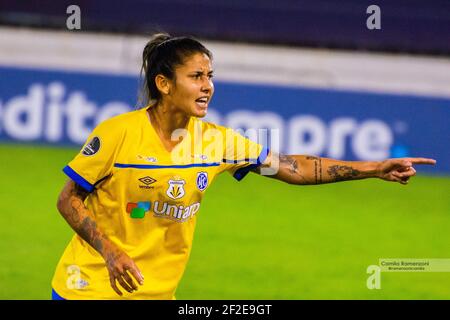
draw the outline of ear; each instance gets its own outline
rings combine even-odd
[[[166,77],[164,75],[158,74],[155,78],[155,83],[157,88],[161,93],[162,95],[166,95],[170,94],[171,85],[171,81]]]

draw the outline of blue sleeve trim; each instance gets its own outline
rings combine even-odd
[[[251,164],[247,166],[241,168],[237,170],[236,171],[233,176],[236,180],[241,181],[249,172],[250,171],[260,166],[265,160],[270,152],[270,149],[264,146],[255,164]]]
[[[68,165],[63,168],[63,172],[68,176],[75,182],[86,190],[86,191],[91,192],[94,190],[94,186],[77,173],[69,166]]]
[[[52,288],[52,300],[67,300],[62,297]]]

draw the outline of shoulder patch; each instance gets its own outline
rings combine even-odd
[[[93,155],[99,151],[101,144],[100,139],[97,137],[93,137],[90,142],[87,143],[84,147],[82,151],[82,154],[89,156]]]

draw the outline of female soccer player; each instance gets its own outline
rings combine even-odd
[[[239,181],[250,171],[260,173],[266,168],[273,168],[271,177],[296,185],[318,184],[374,177],[403,184],[416,174],[413,164],[434,164],[435,160],[420,158],[403,158],[374,162],[359,161],[349,162],[304,155],[278,155],[232,130],[198,119],[205,116],[214,91],[212,79],[212,55],[200,42],[188,37],[173,38],[166,34],[157,34],[147,44],[143,53],[143,67],[148,103],[145,108],[114,117],[96,126],[80,153],[62,170],[70,177],[59,196],[57,208],[76,233],[67,247],[57,266],[52,283],[54,299],[112,299],[120,297],[128,299],[174,299],[175,291],[186,266],[191,249],[194,231],[202,197],[217,175],[227,170]]]

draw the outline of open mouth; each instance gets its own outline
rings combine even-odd
[[[200,98],[199,98],[195,100],[198,106],[203,107],[201,108],[206,108],[208,105],[208,97],[202,97]]]

